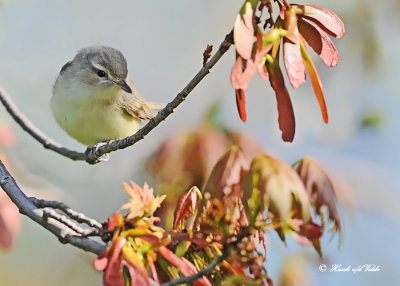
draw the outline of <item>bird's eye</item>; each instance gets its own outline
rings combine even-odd
[[[101,77],[105,77],[106,75],[106,73],[102,70],[98,70],[97,73],[98,76]]]

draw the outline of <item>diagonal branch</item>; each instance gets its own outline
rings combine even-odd
[[[64,147],[47,136],[37,128],[35,127],[33,123],[20,112],[4,89],[0,88],[0,100],[10,114],[19,125],[47,149],[52,150],[59,154],[74,160],[78,160],[85,161],[91,164],[100,163],[100,157],[111,152],[131,146],[142,139],[170,115],[174,112],[177,107],[184,101],[189,94],[211,70],[214,66],[226,52],[233,43],[233,30],[225,38],[214,55],[210,58],[208,62],[204,64],[200,70],[181,92],[169,103],[159,113],[137,132],[133,135],[122,139],[114,140],[103,142],[92,148],[88,148],[85,152],[77,152]]]
[[[54,234],[63,243],[68,243],[87,251],[97,254],[103,253],[107,246],[94,240],[88,238],[79,233],[81,228],[71,227],[70,221],[65,217],[60,218],[59,214],[50,212],[46,210],[38,208],[32,201],[32,200],[25,195],[19,187],[0,159],[0,186],[17,206],[20,212],[33,220]]]

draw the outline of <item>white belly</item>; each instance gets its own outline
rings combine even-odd
[[[87,92],[84,87],[77,89],[73,92],[65,85],[62,89],[61,84],[55,84],[51,105],[54,117],[58,123],[69,135],[87,146],[92,146],[99,142],[114,139],[124,138],[135,133],[140,127],[140,119],[133,117],[120,108],[116,102],[118,89],[111,89],[110,94],[98,96],[97,94]]]

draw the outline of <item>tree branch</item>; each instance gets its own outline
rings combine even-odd
[[[125,138],[101,143],[92,148],[88,148],[85,152],[78,152],[67,149],[47,136],[37,128],[35,127],[33,123],[20,112],[7,93],[0,86],[0,100],[8,112],[20,126],[47,149],[52,150],[57,153],[73,160],[79,160],[94,164],[100,162],[100,158],[104,155],[120,149],[123,149],[133,145],[142,139],[151,131],[169,116],[185,100],[188,95],[206,75],[210,73],[212,68],[226,52],[233,43],[233,30],[225,38],[217,51],[186,86],[172,101],[144,126],[137,132],[133,135]]]
[[[5,107],[8,112],[13,118],[21,127],[40,143],[42,144],[44,148],[52,150],[59,154],[69,158],[73,160],[86,160],[86,154],[70,150],[64,147],[60,144],[48,137],[36,127],[35,127],[33,123],[20,112],[5,90],[0,86],[0,100]]]
[[[245,231],[245,232],[238,235],[236,240],[224,246],[223,250],[222,255],[211,261],[209,265],[205,268],[193,275],[185,277],[178,278],[162,284],[159,285],[161,286],[173,286],[177,285],[190,283],[206,275],[213,270],[227,258],[228,258],[229,252],[231,248],[236,246],[241,242],[243,238],[247,237],[249,235],[248,231]]]
[[[0,159],[0,186],[17,206],[20,212],[21,213],[27,216],[51,232],[63,243],[68,243],[86,251],[91,252],[98,255],[106,250],[106,246],[94,240],[88,238],[79,233],[83,229],[76,225],[73,229],[66,217],[60,218],[58,214],[55,211],[51,212],[39,208],[32,202],[35,201],[26,196],[19,187]],[[83,230],[85,234],[88,230]]]
[[[64,203],[56,201],[48,201],[31,197],[29,198],[37,208],[44,208],[49,207],[54,209],[58,209],[62,211],[71,218],[76,221],[80,223],[84,223],[91,227],[94,227],[99,229],[102,228],[102,224],[93,219],[88,217],[81,213],[79,213],[65,205]]]

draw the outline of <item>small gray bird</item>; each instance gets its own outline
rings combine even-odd
[[[53,95],[51,101],[51,105],[54,117],[58,123],[71,137],[88,146],[92,146],[99,142],[127,137],[133,134],[140,129],[141,120],[148,120],[154,117],[152,109],[160,110],[163,106],[158,104],[146,102],[134,85],[128,74],[126,59],[121,52],[113,48],[104,46],[94,46],[81,49],[72,61],[67,62],[62,68],[53,88]]]

